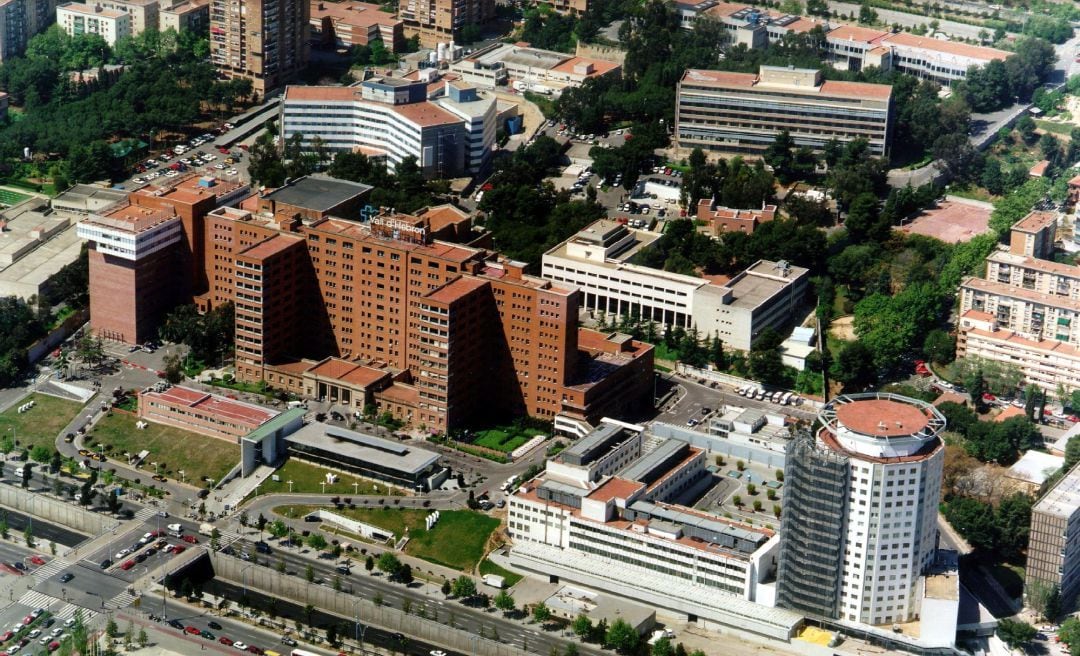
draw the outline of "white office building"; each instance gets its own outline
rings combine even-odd
[[[308,148],[317,136],[330,151],[354,151],[385,160],[391,170],[407,157],[415,157],[420,168],[430,177],[451,177],[482,171],[489,164],[495,140],[497,110],[495,98],[480,96],[473,88],[449,82],[445,85],[446,97],[428,101],[428,86],[433,82],[435,71],[427,68],[419,80],[382,77],[373,78],[353,87],[287,86],[281,108],[284,139],[299,132]]]
[[[703,337],[719,336],[726,346],[748,351],[752,342],[766,327],[779,327],[791,320],[801,305],[806,294],[809,278],[809,270],[782,262],[759,261],[724,284],[716,284],[707,279],[673,273],[634,264],[632,258],[660,238],[660,234],[630,229],[620,223],[606,219],[595,222],[545,254],[542,261],[542,277],[576,287],[582,291],[582,308],[611,317],[634,316],[663,325],[695,327]]]

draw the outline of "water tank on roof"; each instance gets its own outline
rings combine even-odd
[[[446,61],[447,57],[447,45],[444,43],[438,43],[437,48],[437,56],[439,61]]]
[[[746,19],[749,24],[756,24],[760,17],[760,13],[755,10],[748,13]]]
[[[438,53],[434,50],[429,53],[428,58],[429,63],[434,64],[438,64]]]

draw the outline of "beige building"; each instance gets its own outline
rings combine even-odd
[[[1080,469],[1074,467],[1037,502],[1032,512],[1027,558],[1027,573],[1025,583],[1025,596],[1030,596],[1034,591],[1032,585],[1059,586],[1064,611],[1071,609],[1080,590],[1080,511]]]
[[[111,46],[115,45],[118,40],[132,35],[132,24],[130,14],[112,9],[106,9],[99,5],[93,6],[77,3],[66,3],[57,7],[57,22],[69,36],[79,36],[85,34],[98,34]]]
[[[957,349],[958,356],[978,357],[1014,364],[1021,369],[1027,381],[1053,394],[1062,385],[1068,390],[1080,388],[1080,267],[1037,258],[1033,254],[1051,255],[1056,217],[1053,213],[1033,212],[1013,226],[1009,249],[996,251],[987,257],[985,278],[966,277],[961,284]]]
[[[308,0],[210,0],[210,37],[211,59],[219,73],[232,78],[246,78],[252,81],[254,90],[261,95],[281,87],[305,68],[309,59],[310,4]]]
[[[495,0],[399,0],[399,16],[402,18],[407,36],[418,35],[421,47],[434,48],[440,43],[450,43],[460,36],[461,29],[467,24],[482,25],[495,17]]]
[[[691,69],[686,71],[678,87],[676,114],[676,138],[679,147],[754,154],[762,153],[781,131],[787,130],[797,146],[807,146],[820,151],[831,138],[844,143],[860,138],[868,140],[871,152],[881,156],[888,152],[891,126],[891,85],[824,80],[819,70],[762,66],[758,74]]]
[[[189,32],[202,32],[209,24],[209,18],[210,0],[192,0],[176,4],[167,9],[161,9],[159,16],[159,28],[162,32],[171,28],[178,33]]]

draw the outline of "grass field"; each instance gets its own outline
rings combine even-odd
[[[481,575],[492,574],[500,576],[504,578],[507,587],[511,587],[521,580],[523,576],[519,574],[512,572],[489,560],[486,559],[480,563],[479,572]]]
[[[516,431],[511,428],[495,428],[478,432],[478,437],[473,444],[505,453],[509,453],[525,443],[534,436],[543,434],[543,431],[527,428],[521,431]]]
[[[439,521],[431,531],[425,529],[425,517],[432,511],[424,510],[385,508],[358,508],[333,511],[343,515],[393,532],[396,538],[403,536],[408,528],[409,542],[405,549],[407,554],[462,571],[472,571],[483,557],[489,536],[499,526],[500,520],[475,511],[441,511]],[[299,517],[316,508],[311,506],[284,506],[275,508],[276,513],[287,516]]]
[[[1065,135],[1069,135],[1075,126],[1071,123],[1060,123],[1055,121],[1041,120],[1036,119],[1035,122],[1038,128],[1048,132]]]
[[[239,446],[220,439],[205,436],[152,422],[145,430],[138,430],[135,426],[137,417],[124,413],[115,412],[110,416],[103,417],[95,427],[86,442],[89,448],[100,443],[106,445],[105,455],[112,453],[116,458],[123,458],[125,452],[133,455],[144,449],[150,451],[146,463],[157,462],[163,464],[163,476],[180,479],[178,471],[185,470],[187,482],[201,486],[204,475],[219,481],[239,460],[240,454]],[[154,475],[154,468],[146,464],[147,477]]]
[[[332,470],[291,458],[274,473],[281,479],[277,483],[270,478],[259,486],[258,493],[263,494],[283,492],[290,492],[288,481],[292,481],[291,491],[297,493],[323,493],[323,486],[319,484],[325,480],[325,473]],[[364,495],[399,495],[404,496],[404,492],[391,486],[366,479],[347,475],[334,471],[339,476],[338,483],[325,485],[325,493],[347,496]]]
[[[25,194],[4,189],[0,189],[0,205],[7,206],[13,206],[30,198],[30,196]]]
[[[0,438],[13,433],[20,446],[30,448],[40,444],[52,448],[60,431],[79,413],[82,407],[79,403],[41,394],[31,394],[0,415]],[[33,408],[21,414],[17,412],[18,406],[32,399],[35,403]]]

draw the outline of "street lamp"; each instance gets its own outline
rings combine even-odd
[[[326,483],[327,482],[323,481],[319,484],[322,486],[322,493],[325,494],[325,489]]]
[[[178,474],[182,477],[182,483],[186,483],[186,471],[184,470],[178,470]]]
[[[292,480],[290,480],[287,482],[289,486],[289,492],[292,493],[294,481]]]
[[[358,495],[358,487],[359,483],[358,482],[354,482],[353,484],[354,488],[354,495]]]

